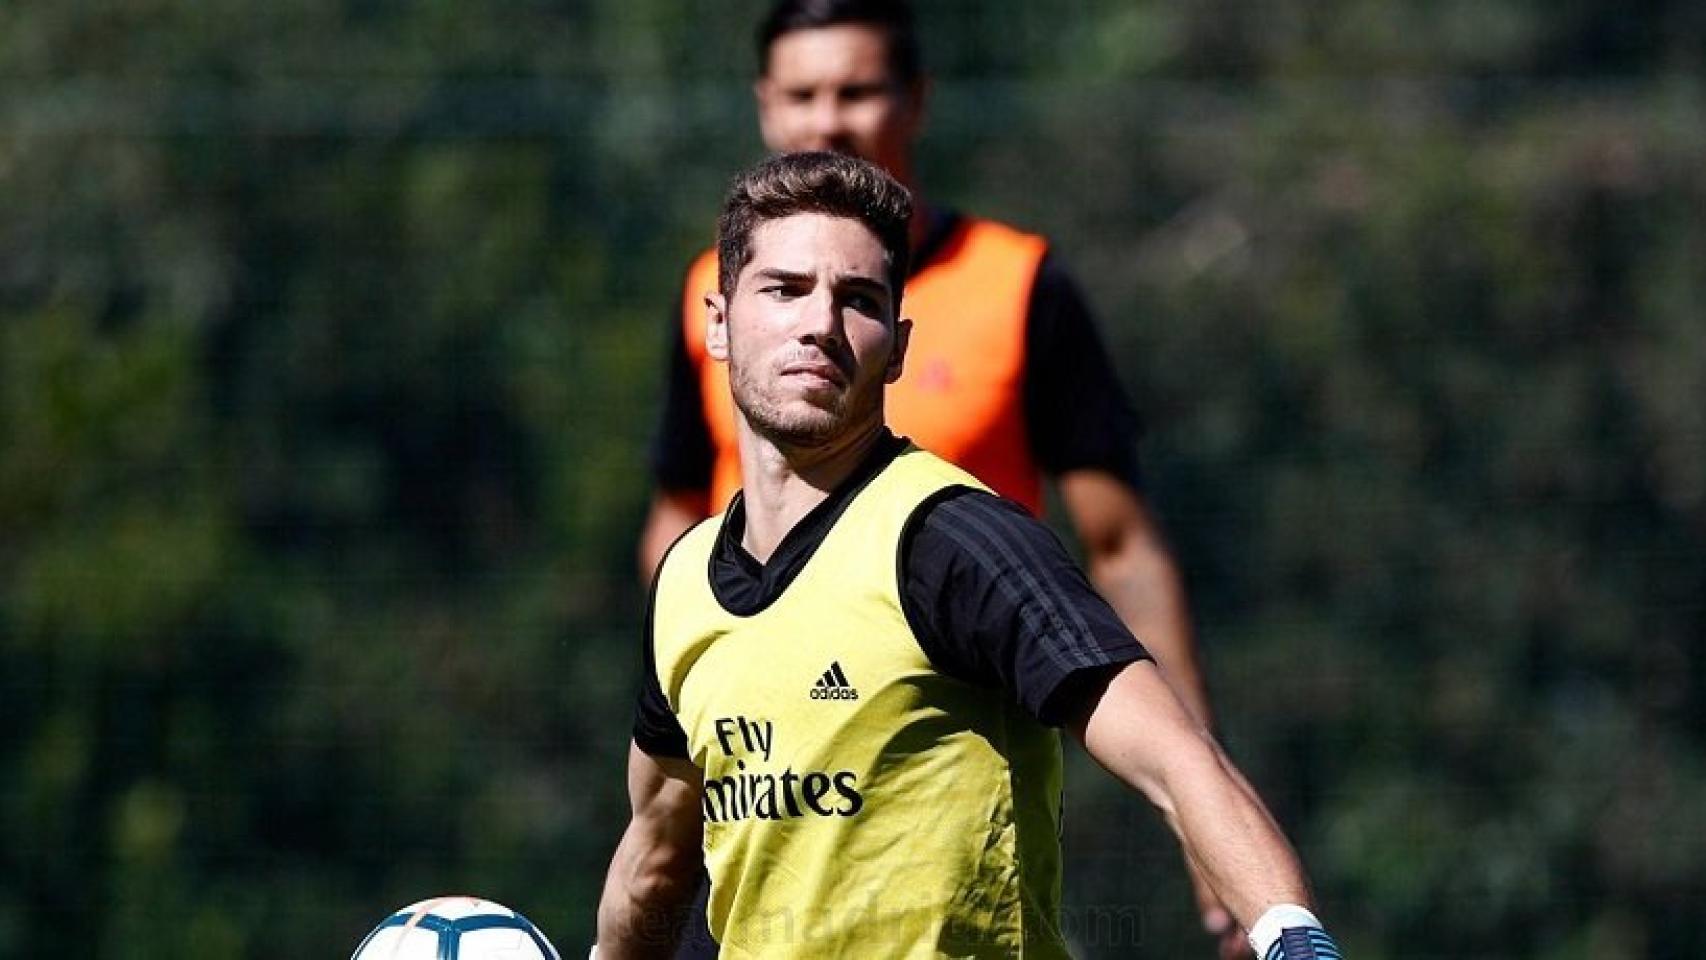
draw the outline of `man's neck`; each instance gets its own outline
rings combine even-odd
[[[762,564],[767,561],[793,527],[855,471],[885,434],[882,418],[823,445],[806,448],[780,446],[758,436],[742,422],[740,426],[740,445],[745,516],[742,547]]]

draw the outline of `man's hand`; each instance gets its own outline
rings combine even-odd
[[[1245,932],[1234,919],[1197,867],[1187,857],[1186,866],[1194,898],[1205,932],[1215,941],[1218,960],[1249,960],[1253,955]]]

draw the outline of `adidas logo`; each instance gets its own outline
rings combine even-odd
[[[809,694],[812,700],[857,700],[859,696],[857,689],[852,686],[837,660],[818,679]]]

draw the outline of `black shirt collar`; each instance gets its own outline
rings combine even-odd
[[[767,563],[761,563],[741,545],[745,524],[744,493],[737,494],[727,509],[707,570],[713,595],[727,611],[739,616],[751,616],[763,611],[781,595],[801,571],[855,496],[908,446],[910,442],[886,429],[859,466],[787,533]]]

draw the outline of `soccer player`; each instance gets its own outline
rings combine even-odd
[[[1044,239],[998,223],[918,202],[908,231],[915,255],[905,291],[914,328],[910,373],[890,389],[889,415],[897,430],[1039,515],[1043,505],[1042,475],[1051,476],[1083,549],[1091,580],[1155,657],[1197,721],[1212,727],[1212,716],[1181,577],[1139,486],[1135,450],[1139,428],[1081,294]],[[928,87],[911,13],[904,0],[783,0],[775,5],[758,29],[759,77],[754,88],[762,138],[772,151],[827,150],[859,156],[884,168],[919,196],[912,154],[924,123]],[[717,251],[709,250],[692,263],[670,321],[673,356],[653,458],[655,490],[639,549],[642,576],[649,579],[665,549],[691,524],[724,507],[741,480],[734,419],[723,367],[705,356],[703,295],[716,287]],[[1194,870],[1192,878],[1205,929],[1236,947],[1240,937]]]
[[[656,577],[646,640],[646,670],[628,763],[632,818],[614,855],[599,908],[599,956],[668,956],[676,913],[709,867],[711,928],[728,957],[1067,956],[1059,918],[1061,749],[1057,727],[1064,726],[1104,768],[1154,801],[1263,960],[1340,956],[1311,910],[1302,867],[1260,801],[1044,525],[967,473],[895,436],[885,424],[885,387],[899,380],[916,324],[900,318],[912,208],[906,189],[873,165],[840,154],[806,153],[774,157],[735,180],[718,225],[718,288],[706,298],[707,354],[727,370],[744,485],[725,513],[699,523],[671,548]]]

